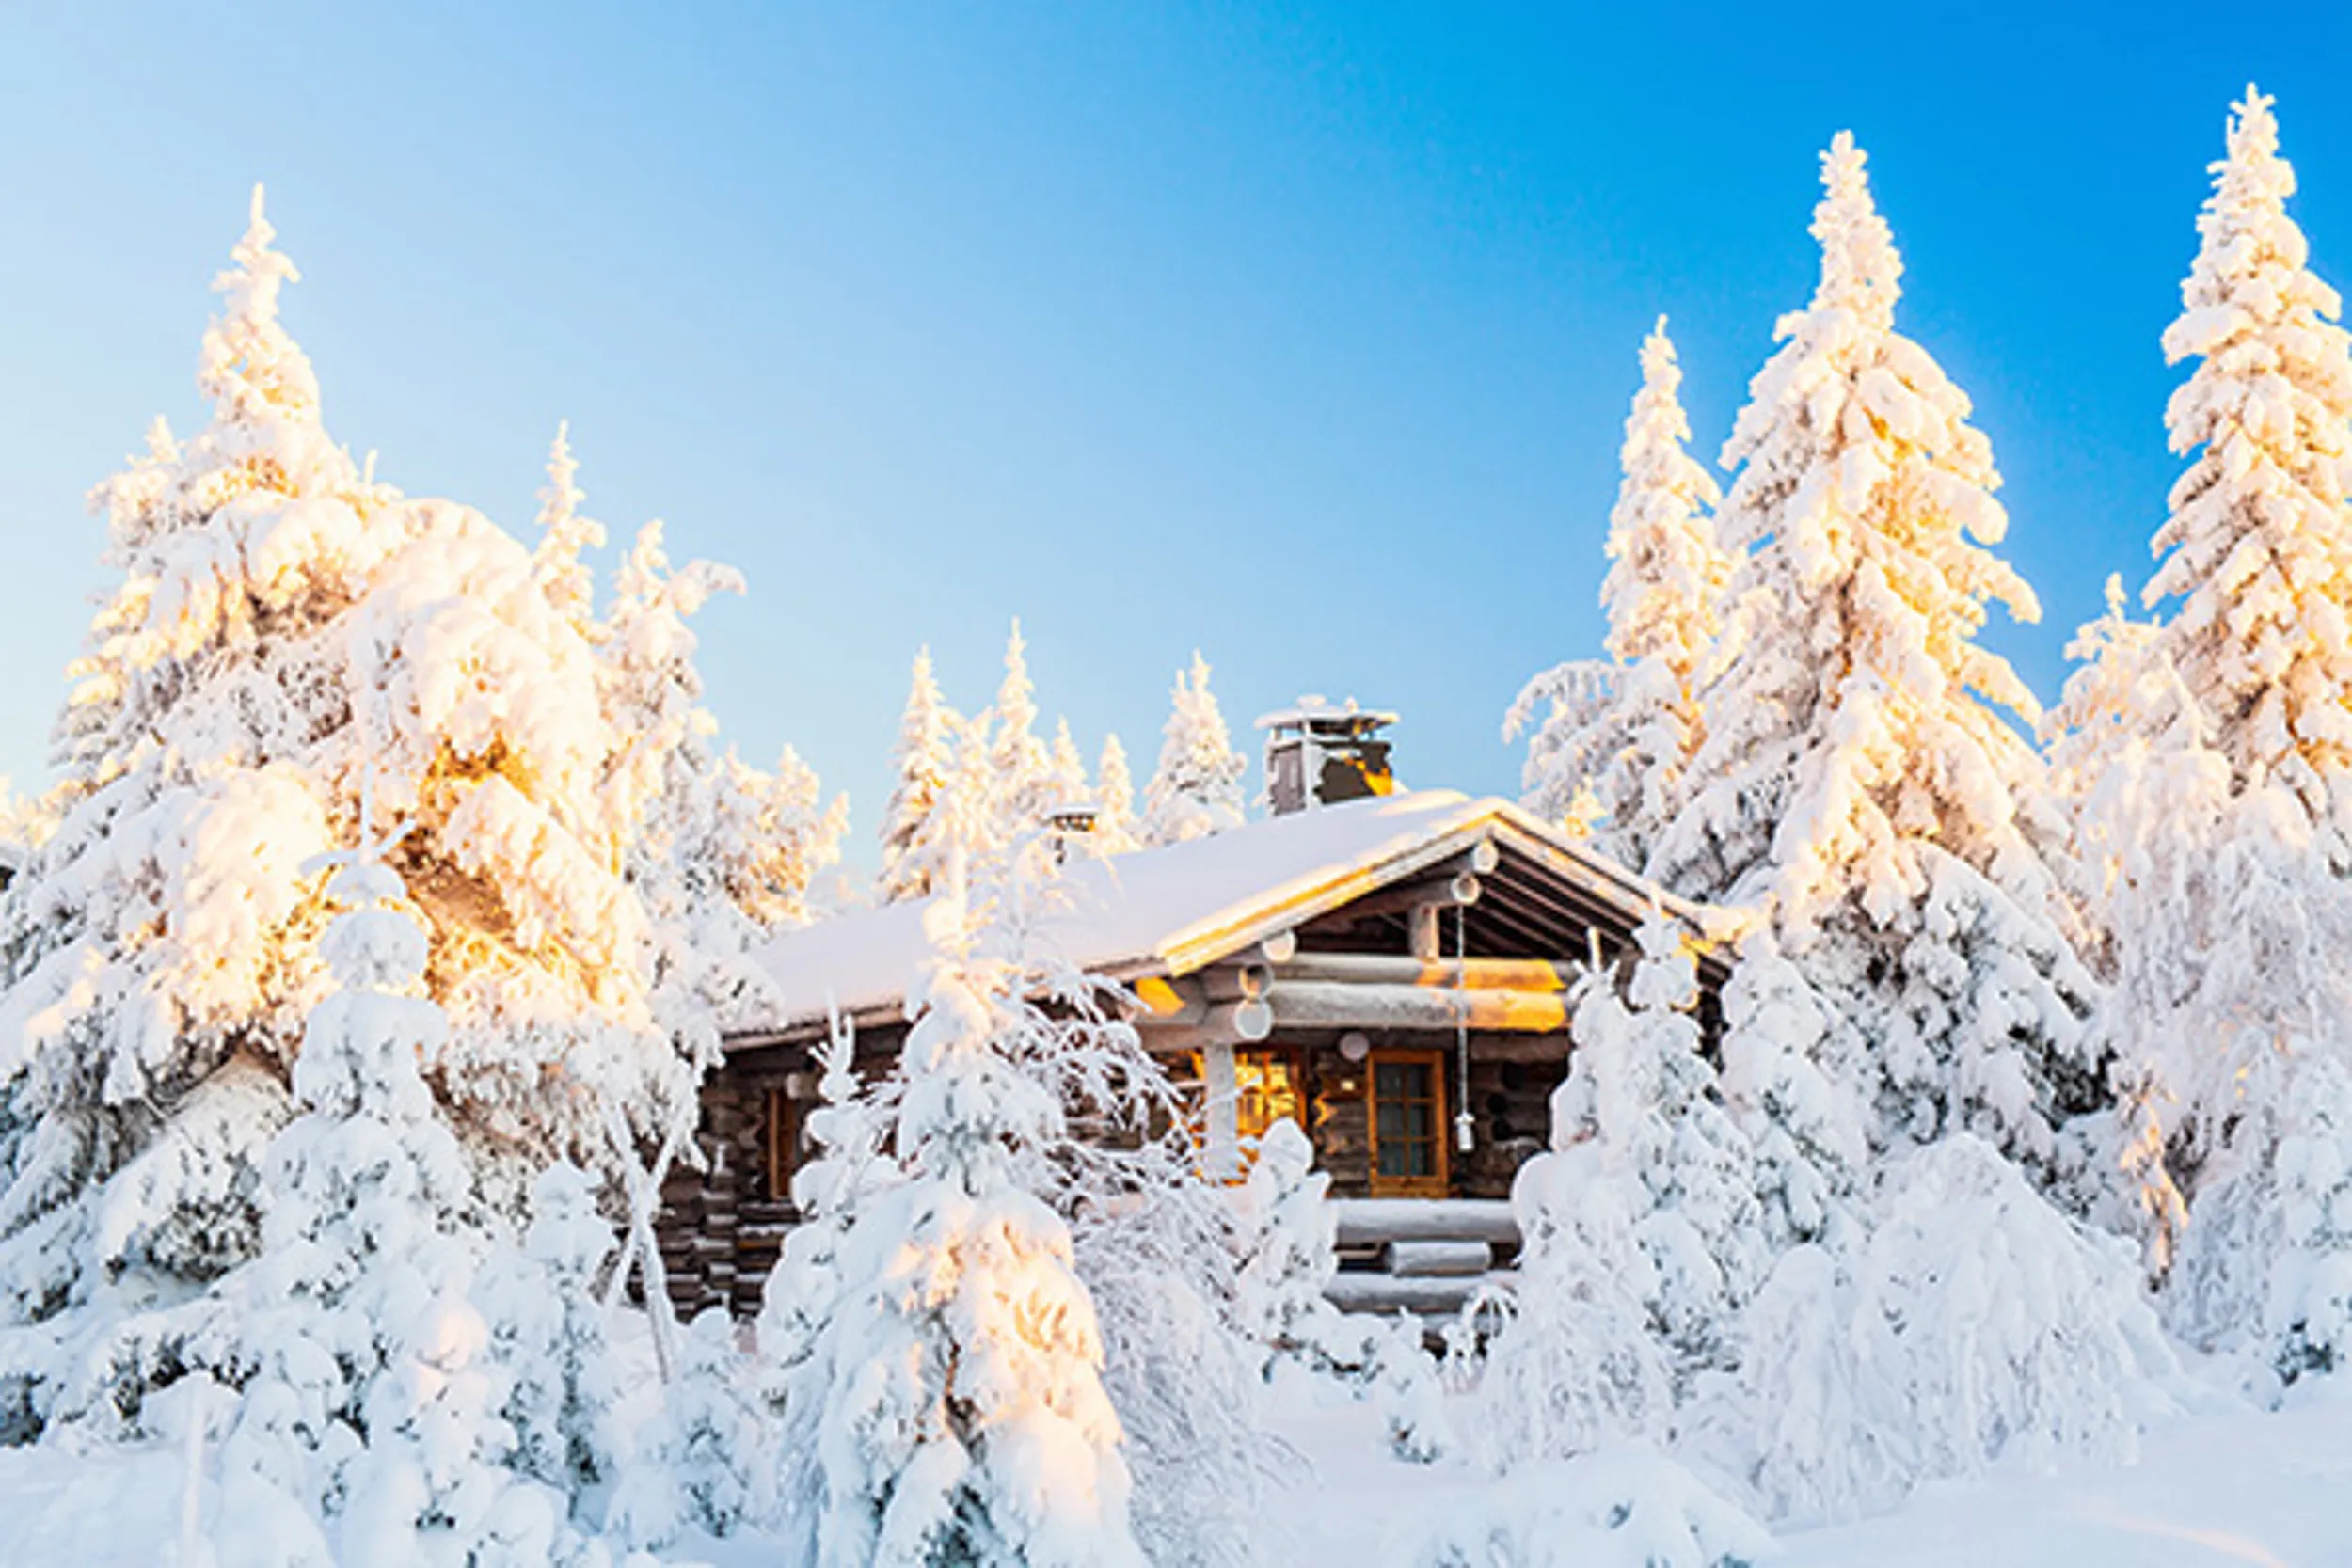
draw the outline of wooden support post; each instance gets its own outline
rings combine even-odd
[[[1440,916],[1447,905],[1432,902],[1411,905],[1408,917],[1409,948],[1412,958],[1426,963],[1434,963],[1442,957]]]
[[[1229,1041],[1210,1042],[1203,1049],[1204,1077],[1204,1168],[1210,1180],[1221,1182],[1241,1176],[1238,1119],[1238,1080],[1232,1044]]]

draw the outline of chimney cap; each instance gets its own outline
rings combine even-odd
[[[1359,708],[1353,696],[1337,705],[1320,694],[1304,694],[1289,708],[1274,710],[1256,719],[1255,727],[1262,730],[1311,729],[1324,733],[1362,734],[1398,722],[1399,714],[1390,711]]]

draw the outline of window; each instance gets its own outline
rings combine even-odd
[[[1445,1196],[1447,1187],[1442,1053],[1435,1051],[1380,1051],[1372,1053],[1368,1082],[1371,1160],[1370,1187],[1377,1196]]]
[[[1242,1142],[1245,1169],[1258,1140],[1276,1120],[1288,1118],[1306,1130],[1308,1123],[1301,1091],[1297,1053],[1288,1049],[1235,1050],[1233,1053],[1237,1092],[1235,1110],[1237,1134]],[[1192,1125],[1196,1146],[1202,1142],[1205,1108],[1206,1064],[1201,1053],[1194,1052],[1191,1062],[1194,1093]]]

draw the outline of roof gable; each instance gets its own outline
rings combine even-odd
[[[1521,917],[1533,941],[1549,940],[1603,911],[1636,921],[1655,898],[1695,923],[1702,913],[1568,839],[1508,801],[1428,789],[1266,818],[1205,839],[1073,865],[1067,878],[1068,905],[1042,922],[1037,939],[1083,969],[1121,979],[1185,975],[1471,853],[1483,843],[1495,846],[1505,883],[1529,885],[1553,918]],[[765,1036],[796,1032],[824,1019],[833,1005],[854,1016],[896,1012],[926,954],[919,904],[902,904],[851,914],[776,936],[753,955],[776,990],[780,1006]],[[1581,935],[1551,957],[1573,958],[1582,953]]]

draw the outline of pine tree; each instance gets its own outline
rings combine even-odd
[[[1096,852],[1105,856],[1124,853],[1137,847],[1135,794],[1130,763],[1122,743],[1115,733],[1105,736],[1097,768],[1097,819],[1093,837]]]
[[[0,1400],[20,1428],[40,1426],[76,1352],[141,1313],[152,1352],[116,1364],[125,1403],[172,1364],[156,1301],[188,1302],[259,1243],[258,1165],[273,1133],[294,1112],[286,1087],[308,1011],[328,982],[319,945],[330,911],[309,863],[352,832],[365,778],[379,808],[411,824],[395,855],[430,937],[424,982],[451,1026],[421,1069],[464,1149],[485,1205],[514,1218],[537,1170],[561,1154],[603,1165],[694,1111],[696,1056],[715,1037],[713,988],[682,984],[735,958],[735,936],[707,953],[716,925],[675,920],[668,892],[715,868],[774,887],[792,836],[768,828],[738,856],[659,811],[678,749],[705,748],[700,721],[675,724],[692,650],[659,613],[591,627],[549,596],[564,549],[538,558],[476,511],[446,500],[410,499],[362,475],[323,429],[316,379],[278,316],[292,264],[275,249],[258,199],[199,365],[212,423],[184,443],[158,426],[147,455],[96,491],[118,579],[96,615],[59,726],[56,825],[8,890],[0,943]],[[759,822],[790,814],[769,794]]]
[[[2082,895],[2095,911],[2114,980],[2100,1020],[2127,1091],[2106,1143],[2084,1163],[2123,1164],[2131,1181],[2115,1219],[2145,1236],[2172,1326],[2195,1343],[2265,1356],[2287,1379],[2352,1357],[2352,991],[2339,960],[2352,931],[2346,832],[2347,607],[2352,590],[2352,515],[2345,511],[2343,466],[2352,448],[2352,341],[2337,325],[2338,296],[2305,269],[2306,242],[2284,210],[2295,185],[2266,98],[2250,88],[2233,113],[2180,316],[2164,338],[2168,358],[2201,361],[2167,410],[2174,451],[2193,456],[2153,546],[2164,555],[2144,597],[2179,599],[2172,620],[2154,626],[2129,621],[2111,584],[2109,612],[2069,650],[2086,664],[2069,683],[2053,746],[2074,822]]]
[[[1240,825],[1244,816],[1242,784],[1248,763],[1232,748],[1224,721],[1208,683],[1210,667],[1197,651],[1189,669],[1177,674],[1157,768],[1146,789],[1140,837],[1146,845],[1162,846],[1190,841]]]
[[[2166,418],[2173,451],[2193,460],[2170,494],[2170,515],[2153,542],[2164,558],[2146,591],[2146,601],[2179,600],[2161,638],[2165,653],[2215,726],[2214,743],[2230,761],[2235,788],[2288,790],[2322,834],[2322,847],[2339,873],[2352,871],[2352,522],[2345,506],[2352,457],[2352,340],[2339,324],[2340,295],[2307,268],[2307,241],[2285,209],[2296,181],[2280,147],[2271,100],[2250,87],[2228,123],[2228,157],[2213,165],[2214,191],[2199,220],[2201,246],[2182,290],[2184,311],[2163,336],[2168,362],[2197,358],[2197,368],[2170,400]]]
[[[1847,1064],[1829,1059],[1833,1035],[1832,1015],[1766,927],[1744,938],[1723,998],[1725,1023],[1721,1086],[1724,1101],[1754,1150],[1756,1193],[1762,1206],[1761,1233],[1766,1248],[1775,1257],[1797,1243],[1843,1242],[1851,1236],[1869,1155],[1864,1130],[1866,1117],[1851,1087],[1857,1075]]]
[[[1717,546],[1709,512],[1722,499],[1712,480],[1685,451],[1691,430],[1677,396],[1681,374],[1662,316],[1641,348],[1643,381],[1625,427],[1621,486],[1610,520],[1607,552],[1613,562],[1600,594],[1609,620],[1607,649],[1614,667],[1598,704],[1581,665],[1565,665],[1530,682],[1505,719],[1505,739],[1533,727],[1525,781],[1528,808],[1550,821],[1586,820],[1598,809],[1596,847],[1637,869],[1646,863],[1649,847],[1680,804],[1682,774],[1700,739],[1697,686],[1715,636],[1731,562]],[[1538,725],[1535,711],[1548,704],[1549,715]]]
[[[1073,1271],[1068,1228],[1020,1180],[1031,1152],[1058,1135],[1061,1110],[1054,1095],[1012,1060],[1015,1039],[1050,1029],[1003,961],[975,952],[960,864],[924,913],[933,951],[905,1048],[894,1147],[906,1176],[861,1207],[840,1246],[841,1303],[820,1330],[807,1385],[818,1403],[819,1474],[813,1509],[818,1562],[832,1565],[912,1565],[949,1561],[977,1565],[1141,1564],[1128,1519],[1130,1481],[1120,1452],[1120,1429],[1100,1382],[1102,1349],[1091,1302]]]
[[[580,559],[584,551],[602,547],[607,538],[602,525],[580,513],[585,496],[576,483],[578,466],[568,441],[568,422],[560,424],[548,459],[548,485],[540,491],[539,541],[533,555],[534,571],[549,603],[586,635],[591,629],[595,597],[593,571]]]
[[[503,1467],[513,1432],[499,1417],[503,1379],[485,1355],[492,1331],[470,1297],[484,1250],[466,1159],[418,1069],[437,1053],[450,1023],[422,990],[430,942],[384,854],[400,835],[379,840],[363,816],[358,849],[342,855],[326,895],[342,908],[321,942],[333,988],[310,1012],[293,1079],[300,1114],[272,1141],[263,1176],[264,1252],[218,1283],[210,1296],[234,1350],[220,1367],[246,1374],[222,1464],[230,1495],[255,1494],[327,1530],[340,1561],[373,1564],[464,1558],[516,1528],[552,1538],[559,1504]],[[196,1361],[220,1353],[200,1337],[177,1347]]]
[[[2100,1103],[2105,1091],[2083,1022],[2092,986],[2062,930],[2062,901],[2043,851],[2062,832],[2044,801],[2040,761],[1997,709],[2037,718],[2033,698],[2007,663],[1972,641],[1993,603],[2028,619],[2039,611],[2029,589],[1987,549],[2006,530],[1988,441],[1967,422],[1969,401],[1893,322],[1902,266],[1866,183],[1863,153],[1841,133],[1822,160],[1825,195],[1814,215],[1822,272],[1811,305],[1779,322],[1780,349],[1756,378],[1724,454],[1740,467],[1718,518],[1725,546],[1740,556],[1724,641],[1700,701],[1705,737],[1688,773],[1687,803],[1660,841],[1649,868],[1686,895],[1770,905],[1787,950],[1829,994],[1836,1014],[1873,1040],[1867,1057],[1874,1144],[1929,1140],[1967,1126],[2051,1175],[2059,1123]]]
[[[1057,721],[1055,737],[1051,747],[1048,794],[1055,809],[1092,804],[1092,793],[1084,761],[1072,736],[1067,720]]]
[[[898,741],[892,758],[898,780],[885,808],[881,832],[883,856],[877,889],[885,903],[923,898],[936,891],[947,845],[957,840],[946,814],[969,804],[951,798],[959,775],[958,748],[962,721],[945,702],[933,673],[930,652],[927,646],[916,654]]]
[[[1025,643],[1016,619],[1009,637],[1005,657],[1005,673],[987,719],[987,759],[991,840],[1006,846],[1039,827],[1057,803],[1052,752],[1035,732],[1038,710],[1025,657]]]

